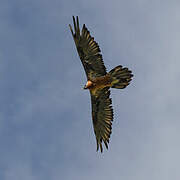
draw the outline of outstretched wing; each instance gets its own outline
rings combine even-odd
[[[70,24],[69,26],[77,48],[78,53],[84,68],[86,73],[87,79],[88,79],[91,77],[97,77],[102,76],[106,74],[106,69],[103,62],[102,57],[102,56],[100,53],[100,49],[96,41],[95,42],[93,37],[91,37],[90,33],[84,24],[81,33],[80,30],[78,16],[76,17],[76,21],[73,15],[74,29],[75,32],[74,33]]]
[[[97,91],[96,96],[91,93],[92,112],[93,125],[97,143],[97,152],[99,149],[99,145],[100,147],[101,152],[103,151],[102,144],[103,141],[105,145],[108,150],[108,145],[112,127],[113,115],[113,110],[111,104],[112,102],[109,96],[110,96],[110,92],[109,88],[105,88]]]

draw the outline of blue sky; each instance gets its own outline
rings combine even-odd
[[[69,180],[73,179],[82,180],[96,179],[151,180],[179,180],[180,174],[179,169],[180,135],[179,131],[180,125],[179,117],[180,95],[179,97],[180,82],[180,53],[179,49],[180,43],[180,20],[179,1],[145,0],[124,1],[82,0],[25,0],[1,0],[0,5],[0,144],[0,179],[7,180],[50,180],[64,179]],[[124,90],[112,90],[111,96],[113,101],[114,114],[113,130],[108,151],[105,150],[103,154],[96,152],[96,144],[92,124],[89,92],[82,90],[86,80],[85,74],[78,56],[68,25],[72,20],[72,15],[78,15],[82,26],[84,22],[100,46],[105,64],[108,70],[119,64],[129,67],[133,71],[134,77],[131,84]]]

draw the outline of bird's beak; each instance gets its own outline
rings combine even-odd
[[[85,90],[88,89],[86,85],[82,88]]]

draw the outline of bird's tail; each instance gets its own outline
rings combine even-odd
[[[132,72],[127,68],[125,66],[124,68],[120,65],[111,70],[108,74],[110,75],[111,79],[111,86],[112,88],[123,89],[127,86],[128,86],[131,80],[131,79],[133,76]]]

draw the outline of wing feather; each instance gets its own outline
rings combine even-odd
[[[93,75],[93,77],[97,77],[102,76],[106,74],[106,69],[103,61],[102,56],[100,53],[100,49],[98,44],[95,40],[94,42],[94,37],[91,37],[90,33],[86,27],[84,23],[81,33],[80,34],[79,20],[77,15],[76,19],[76,21],[74,16],[73,15],[74,31],[76,32],[73,32],[71,25],[69,25],[70,29],[76,45],[78,53],[84,68],[86,73],[87,79],[90,79]]]
[[[98,152],[100,146],[101,153],[103,150],[102,143],[103,141],[105,145],[108,150],[108,145],[110,137],[112,130],[113,112],[112,105],[111,107],[112,102],[110,96],[110,92],[109,88],[105,88],[100,90],[99,90],[96,95],[95,95],[91,93],[92,112],[93,125],[97,143],[97,150]]]

